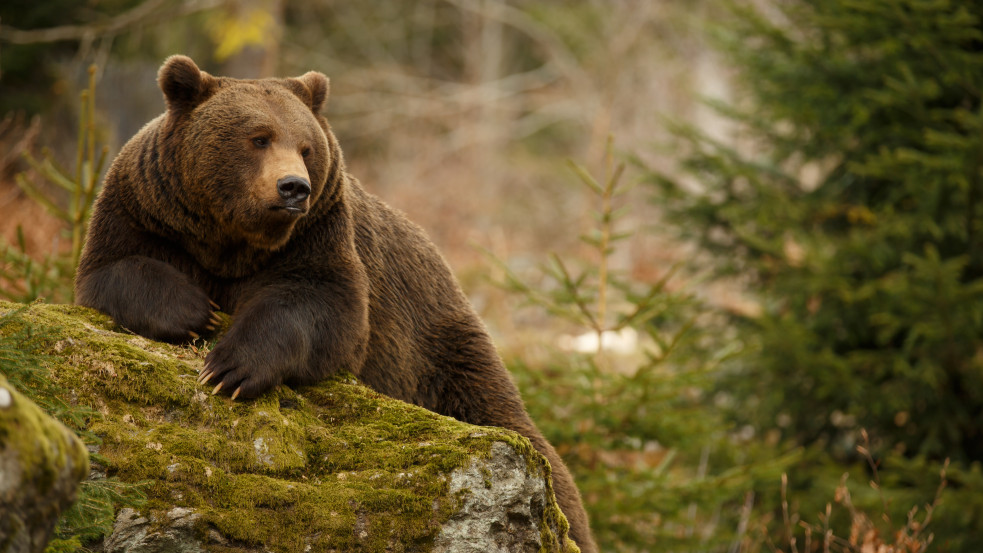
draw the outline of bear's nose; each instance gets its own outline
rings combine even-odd
[[[277,180],[277,189],[279,194],[282,199],[292,202],[302,202],[311,194],[311,188],[309,183],[306,179],[296,176],[288,176]]]

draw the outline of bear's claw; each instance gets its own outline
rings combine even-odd
[[[222,321],[220,317],[215,313],[211,313],[208,322],[205,326],[204,329],[210,332],[214,330],[221,325]]]

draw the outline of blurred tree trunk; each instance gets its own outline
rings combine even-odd
[[[496,190],[495,184],[502,172],[498,167],[506,143],[505,124],[498,81],[502,78],[504,53],[502,15],[504,8],[503,0],[480,0],[480,12],[461,10],[465,32],[465,77],[475,91],[471,108],[474,115],[467,124],[470,128],[467,134],[468,151],[478,169],[476,190],[487,191]]]

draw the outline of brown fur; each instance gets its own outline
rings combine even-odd
[[[108,173],[94,213],[76,284],[78,303],[107,312],[121,325],[152,339],[182,341],[210,329],[214,301],[235,316],[232,326],[207,357],[203,377],[224,392],[251,398],[280,384],[313,383],[339,371],[349,371],[379,392],[470,423],[506,427],[523,434],[551,461],[556,497],[571,526],[571,535],[585,553],[596,551],[577,489],[563,462],[528,417],[518,393],[485,330],[440,254],[417,226],[367,192],[345,170],[340,148],[320,112],[328,96],[328,79],[315,71],[295,79],[240,80],[214,77],[200,71],[191,59],[174,55],[161,67],[159,82],[167,104],[167,112],[149,123],[125,145]],[[310,180],[310,195],[290,213],[276,183],[287,176]]]

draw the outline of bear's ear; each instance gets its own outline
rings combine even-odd
[[[310,100],[309,104],[313,112],[316,114],[320,113],[326,103],[329,93],[329,80],[324,74],[314,71],[310,71],[295,79],[302,83],[310,95]],[[308,99],[299,96],[306,101]]]
[[[216,79],[207,73],[200,70],[191,58],[181,55],[175,55],[167,58],[158,73],[158,84],[163,92],[168,111],[183,111],[191,109],[206,99],[216,83]]]

